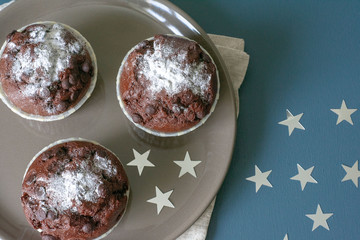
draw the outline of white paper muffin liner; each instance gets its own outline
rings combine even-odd
[[[193,40],[186,37],[172,34],[166,34],[164,35],[177,37],[185,39],[194,42],[199,45],[202,50],[209,56],[216,69],[217,81],[217,91],[216,96],[209,113],[195,125],[187,129],[181,131],[175,132],[163,132],[150,129],[143,126],[141,124],[135,123],[130,115],[127,111],[121,97],[120,88],[120,79],[123,68],[126,62],[128,57],[135,49],[137,45],[130,49],[124,58],[120,66],[117,76],[116,81],[116,85],[117,97],[121,108],[123,112],[128,119],[133,124],[138,128],[150,134],[161,137],[175,137],[183,135],[191,132],[203,125],[213,112],[214,111],[219,98],[220,92],[220,81],[218,69],[215,62],[211,56],[200,44]],[[144,40],[153,40],[155,37],[151,37]]]
[[[121,161],[114,152],[113,152],[107,148],[100,144],[95,141],[85,139],[81,138],[77,138],[73,137],[73,138],[62,139],[54,142],[45,147],[36,154],[29,163],[26,168],[25,172],[23,176],[22,183],[23,184],[24,179],[29,169],[32,164],[42,153],[55,146],[58,145],[69,142],[78,141],[84,142],[88,142],[101,147],[113,154],[119,161],[121,166],[125,169],[124,166]],[[98,240],[103,238],[110,234],[118,225],[122,219],[126,212],[128,205],[130,194],[130,188],[129,179],[128,182],[128,191],[127,189],[125,196],[126,194],[127,199],[124,211],[122,215],[115,225],[106,232],[100,236],[94,239],[94,240]],[[36,229],[39,233],[43,231],[40,229]]]
[[[39,121],[43,122],[54,121],[63,119],[67,117],[73,113],[81,107],[91,95],[95,87],[97,79],[97,72],[98,72],[96,56],[93,49],[87,39],[81,35],[78,31],[71,27],[65,24],[52,21],[41,21],[39,22],[31,23],[17,30],[20,32],[30,25],[39,24],[49,25],[58,24],[62,26],[67,30],[71,32],[75,37],[85,44],[86,49],[89,53],[92,62],[93,68],[93,76],[90,81],[90,85],[87,91],[80,101],[74,106],[62,113],[54,115],[46,116],[37,115],[28,113],[22,110],[11,102],[8,98],[3,90],[1,82],[0,83],[0,97],[4,104],[13,111],[13,112],[26,119]],[[0,50],[0,57],[2,56],[7,44],[6,39]]]

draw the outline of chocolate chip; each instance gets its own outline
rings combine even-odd
[[[122,213],[124,212],[120,213],[116,218],[116,221],[119,221],[122,216]]]
[[[60,100],[59,104],[56,105],[56,109],[58,112],[62,112],[66,110],[67,108],[67,104],[65,102],[61,101]]]
[[[145,109],[145,112],[150,115],[151,115],[155,114],[156,110],[154,106],[152,105],[147,105]]]
[[[82,228],[82,231],[86,233],[90,233],[93,229],[93,225],[89,223],[85,224]]]
[[[50,91],[47,87],[43,87],[39,89],[38,92],[39,97],[44,98],[46,98],[50,96]]]
[[[82,69],[83,72],[88,73],[90,70],[90,65],[86,60],[82,65],[81,69]]]
[[[105,185],[103,184],[101,184],[98,188],[98,195],[99,193],[100,197],[105,198],[107,196],[108,192],[108,191]]]
[[[77,85],[72,86],[73,92],[75,90],[79,90],[83,88],[82,81],[79,81],[75,84]]]
[[[158,110],[158,114],[159,118],[165,118],[169,115],[168,114],[165,108],[161,108]]]
[[[196,112],[196,116],[198,119],[202,119],[206,116],[205,109],[200,109],[198,110],[200,111]]]
[[[69,76],[69,83],[73,85],[76,85],[77,81],[77,80],[72,74],[70,75]]]
[[[188,110],[187,112],[186,110],[185,117],[186,117],[188,121],[194,121],[196,116],[194,112],[190,110]]]
[[[66,73],[60,73],[60,76],[59,74],[60,81],[64,81],[67,77]]]
[[[55,210],[50,210],[49,212],[48,210],[47,217],[48,219],[53,220],[57,218],[57,212],[56,214]]]
[[[201,49],[198,44],[197,44],[193,42],[189,44],[188,48],[187,57],[187,61],[192,62],[193,62],[197,59],[199,58],[199,54],[201,53]]]
[[[79,94],[79,92],[77,91],[73,91],[75,92],[72,92],[70,96],[70,100],[73,102],[74,101],[78,98]]]
[[[36,188],[35,191],[36,196],[41,200],[45,199],[46,195],[46,189],[44,187],[40,186]]]
[[[133,113],[132,118],[135,123],[141,123],[142,121],[142,117],[138,114],[134,114]]]
[[[191,42],[190,44],[189,42],[188,48],[191,52],[192,51],[196,50],[197,44],[195,42]]]
[[[194,101],[194,99],[193,94],[189,91],[188,91],[185,93],[184,94],[183,102],[187,105],[191,104],[190,103]]]
[[[65,101],[69,100],[70,96],[71,96],[71,92],[67,90],[63,89],[59,91],[58,90],[56,97],[56,98],[62,100],[60,101]]]
[[[57,238],[53,236],[49,235],[43,235],[42,238],[42,240],[57,240]]]
[[[96,153],[99,157],[104,158],[108,157],[107,156],[106,152],[100,149],[101,150],[96,151]]]
[[[46,161],[50,158],[51,158],[50,154],[47,152],[46,152],[42,154],[42,159],[41,157],[42,161],[46,162],[44,161]]]
[[[37,219],[37,220],[41,221],[45,219],[46,217],[46,210],[42,209],[44,208],[39,208],[35,213],[35,215]]]
[[[61,84],[62,88],[65,89],[69,89],[70,88],[70,84],[68,79],[66,79],[62,81]]]
[[[21,78],[22,81],[28,83],[30,78],[30,76],[24,73],[23,73],[20,78]]]
[[[68,148],[63,147],[57,150],[59,151],[56,152],[56,156],[60,158],[64,157],[66,155],[67,149]]]
[[[35,182],[36,178],[36,174],[34,173],[33,173],[27,178],[26,183],[28,185],[33,184],[31,183]]]
[[[82,74],[81,77],[81,82],[86,83],[89,81],[90,77],[86,74]]]

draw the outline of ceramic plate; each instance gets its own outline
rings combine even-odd
[[[40,239],[39,235],[30,228],[23,215],[20,199],[22,177],[28,163],[36,153],[49,144],[59,139],[78,137],[94,140],[112,150],[124,164],[130,181],[132,191],[128,208],[123,220],[106,239],[174,239],[195,222],[215,196],[224,178],[231,160],[236,130],[236,119],[234,98],[228,75],[218,53],[213,44],[201,28],[187,15],[169,2],[146,0],[81,0],[77,1],[67,0],[58,1],[54,0],[18,0],[0,13],[0,43],[4,41],[7,34],[16,29],[33,22],[49,20],[65,23],[76,29],[89,40],[97,56],[99,73],[96,87],[90,99],[77,111],[66,119],[54,122],[39,122],[23,119],[15,114],[2,103],[0,105],[0,146],[1,150],[0,167],[0,236],[7,236],[12,239]],[[192,132],[181,137],[165,138],[155,137],[134,129],[122,112],[116,97],[116,75],[123,58],[129,49],[142,40],[150,37],[158,33],[170,33],[185,36],[197,41],[212,55],[219,69],[221,85],[220,98],[214,112],[204,125]],[[145,201],[155,197],[155,185],[165,192],[174,190],[170,198],[175,208],[164,207],[158,216],[155,205]],[[180,168],[172,161],[183,160],[188,150],[191,159],[203,161],[195,168],[197,178],[187,174],[179,178]],[[134,159],[133,149],[141,153],[151,150],[148,158],[156,167],[145,167],[140,177],[136,167],[125,166]]]

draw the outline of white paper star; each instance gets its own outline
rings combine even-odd
[[[360,172],[358,168],[358,159],[351,168],[342,164],[342,166],[346,172],[346,174],[342,180],[342,182],[350,180],[354,183],[357,188],[358,188],[358,180],[360,176]]]
[[[288,240],[288,234],[285,235],[283,240]]]
[[[130,166],[136,166],[138,169],[139,175],[140,177],[145,166],[146,167],[154,167],[154,165],[147,159],[149,155],[150,151],[150,150],[142,154],[139,154],[134,148],[133,151],[135,159],[128,163],[127,165]]]
[[[194,169],[197,165],[201,163],[201,161],[193,161],[190,159],[190,155],[189,154],[187,150],[185,158],[183,161],[174,161],[174,163],[181,167],[180,173],[179,174],[179,178],[183,176],[184,174],[188,173],[195,177],[196,179],[196,173]]]
[[[256,186],[256,192],[258,192],[258,191],[261,187],[263,185],[270,187],[272,187],[271,183],[267,180],[267,178],[270,174],[273,171],[271,170],[270,170],[266,172],[261,172],[261,170],[255,164],[255,175],[247,178],[245,179],[249,181],[255,182]]]
[[[303,191],[305,187],[308,182],[313,183],[318,183],[311,175],[312,172],[314,168],[314,166],[309,168],[306,170],[305,170],[298,164],[297,163],[298,174],[290,178],[292,180],[296,180],[300,181],[302,191]]]
[[[164,206],[172,208],[175,208],[174,205],[170,202],[169,198],[173,191],[174,190],[169,191],[165,193],[163,193],[156,185],[155,189],[156,191],[156,195],[154,198],[147,200],[147,202],[152,203],[157,205],[157,214],[159,215]]]
[[[300,130],[305,130],[305,129],[299,121],[300,121],[300,119],[303,115],[303,113],[299,114],[295,116],[293,116],[291,112],[287,109],[286,111],[287,119],[280,122],[278,124],[287,126],[288,127],[289,135],[290,136],[295,128],[302,129]]]
[[[320,226],[324,227],[325,229],[330,230],[329,227],[327,223],[327,219],[329,218],[334,214],[332,213],[323,213],[323,212],[321,208],[319,203],[317,206],[316,214],[306,214],[307,217],[314,221],[312,231],[313,231]]]
[[[338,115],[338,117],[336,125],[337,125],[344,120],[353,125],[352,119],[351,117],[351,113],[352,115],[358,109],[348,109],[344,100],[342,100],[341,108],[339,109],[330,109],[330,110]]]

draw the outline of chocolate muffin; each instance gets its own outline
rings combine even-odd
[[[130,50],[123,61],[118,73],[117,82],[117,92],[119,102],[125,114],[135,125],[148,132],[160,136],[178,136],[191,131],[204,123],[214,109],[219,93],[219,79],[216,65],[208,53],[199,44],[192,40],[182,37],[171,35],[157,35],[152,38],[143,41]]]
[[[107,149],[96,143],[78,139],[66,139],[54,143],[45,148],[36,155],[30,163],[23,179],[21,201],[26,218],[33,228],[41,232],[42,239],[62,240],[69,239],[92,239],[105,236],[113,229],[123,216],[127,205],[129,194],[129,188],[128,179],[122,165],[117,157]]]
[[[71,114],[85,102],[95,87],[97,71],[96,60],[94,53],[90,45],[84,37],[75,30],[64,24],[52,22],[40,22],[26,26],[19,30],[11,32],[8,36],[1,50],[0,65],[0,94],[3,101],[10,109],[24,118],[42,121],[49,121],[61,119]]]

